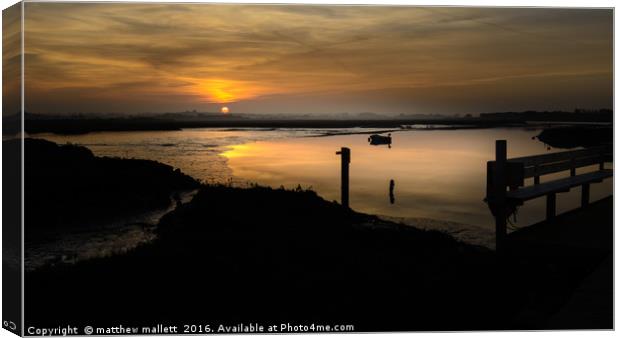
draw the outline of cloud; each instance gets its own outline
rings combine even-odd
[[[442,106],[442,92],[447,86],[476,87],[481,81],[504,88],[517,79],[542,85],[558,74],[574,87],[584,74],[612,74],[612,10],[554,9],[438,8],[359,6],[155,4],[91,3],[26,3],[26,50],[27,106],[37,107],[42,112],[72,110],[78,105],[86,112],[102,108],[101,103],[89,105],[92,101],[112,100],[116,102],[104,106],[150,111],[164,109],[216,109],[217,104],[235,102],[251,111],[290,111],[275,104],[260,106],[263,98],[277,97],[287,102],[297,97],[297,104],[318,111],[327,112],[318,101],[302,100],[309,96],[334,99],[334,94],[349,96],[361,92],[386,94],[392,88],[423,88],[438,100],[437,107]],[[387,102],[378,95],[367,98],[382,103],[380,110],[391,111],[402,109],[408,101],[394,97],[393,102]],[[81,94],[64,103],[54,100],[54,106],[45,102],[51,95],[64,91],[77,91]],[[496,99],[480,97],[477,110],[487,110]],[[561,106],[566,95],[559,90],[549,100]],[[340,111],[359,107],[344,103],[337,107]],[[596,93],[584,88],[583,96],[601,97]],[[605,98],[598,106],[611,106],[611,101]],[[595,87],[611,88],[611,84],[605,81]],[[154,96],[159,97],[157,104],[148,102]],[[323,106],[336,109],[334,104],[323,102]],[[243,102],[254,102],[252,108]]]
[[[22,57],[21,48],[21,5],[17,4],[5,9],[2,13],[2,38],[3,42],[2,57],[3,70],[2,74],[3,88],[3,101],[2,105],[3,115],[12,115],[20,112],[21,102],[21,61]]]

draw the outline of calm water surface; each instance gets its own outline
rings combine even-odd
[[[444,230],[466,241],[493,247],[493,219],[483,199],[485,194],[486,176],[486,162],[494,158],[494,143],[496,139],[506,139],[508,143],[508,157],[515,157],[559,151],[555,149],[548,150],[543,144],[531,138],[540,131],[521,129],[432,130],[394,131],[392,147],[368,145],[367,134],[356,134],[321,136],[326,130],[291,129],[261,130],[192,129],[180,131],[126,132],[107,132],[65,136],[46,134],[44,138],[60,143],[70,142],[87,146],[97,155],[153,159],[179,168],[186,173],[205,182],[230,182],[242,186],[249,182],[276,187],[310,187],[327,200],[339,200],[340,158],[334,153],[344,146],[349,147],[352,153],[350,191],[351,207],[357,211],[380,215],[420,227]],[[514,227],[528,225],[544,219],[544,198],[526,203],[519,211]],[[579,188],[558,196],[558,213],[574,208],[579,204]],[[592,199],[598,199],[612,193],[611,180],[592,186]],[[367,129],[329,130],[329,133],[362,133]],[[395,180],[394,203],[389,198],[389,180]]]

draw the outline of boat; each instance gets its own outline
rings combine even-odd
[[[368,137],[368,140],[371,145],[386,145],[384,144],[391,145],[392,142],[391,135],[390,133],[386,136],[381,135],[377,134],[373,134]]]

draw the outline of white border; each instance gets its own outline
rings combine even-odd
[[[327,4],[344,5],[350,4],[369,5],[441,6],[501,7],[577,7],[600,8],[615,8],[616,2],[612,0],[517,0],[431,0],[336,0],[251,0],[236,1],[218,0],[203,1],[197,0],[172,1],[166,0],[157,0],[141,1],[129,0],[123,2],[159,2],[210,3],[244,3],[267,4]],[[451,333],[381,333],[376,335],[381,337],[389,335],[404,336],[415,335],[421,337],[443,337],[456,334],[469,338],[484,336],[516,337],[525,334],[534,336],[569,337],[581,337],[584,331],[555,331],[553,332],[473,332]],[[618,87],[616,86],[615,67],[618,57],[615,52],[615,48],[618,30],[614,13],[614,111],[618,110],[615,99],[618,94]],[[610,331],[587,331],[588,337],[610,336],[615,333]],[[2,10],[18,2],[14,0],[0,0]],[[330,336],[362,337],[366,334],[335,334]],[[0,338],[16,336],[7,331],[0,329]],[[23,34],[24,22],[24,14],[22,5],[22,51],[24,47],[24,38]],[[22,118],[24,113],[24,84],[22,80]],[[100,2],[102,1],[64,0],[61,2]],[[22,68],[21,75],[24,79],[24,54],[22,52]],[[315,337],[318,335],[299,334],[294,337]],[[614,203],[614,216],[620,202],[616,199]],[[23,200],[24,196],[22,194],[22,223],[24,219]],[[618,232],[614,231],[614,243],[617,243]],[[618,158],[620,151],[616,148],[613,155]],[[616,121],[614,118],[614,146],[615,142]],[[617,304],[617,295],[614,291],[614,305]],[[37,0],[33,1],[25,0],[29,2],[43,2],[49,0]],[[23,157],[23,145],[22,148],[22,171],[24,166]],[[614,278],[614,290],[616,290],[617,279]],[[614,195],[616,192],[616,180],[614,180]],[[0,148],[0,165],[2,161],[1,157],[2,151]],[[24,127],[22,123],[22,135],[24,135]],[[277,335],[263,335],[263,337],[269,337]],[[0,281],[3,273],[0,268]],[[22,192],[24,187],[24,183],[22,178]],[[0,231],[0,243],[3,236]],[[24,255],[22,244],[22,260]],[[616,258],[614,244],[614,259]],[[2,318],[2,313],[0,308],[0,318]],[[0,94],[0,108],[2,99]],[[22,226],[22,240],[24,234]],[[24,297],[22,292],[22,305]],[[234,337],[242,335],[230,335]],[[173,337],[184,337],[182,336],[169,336]],[[22,272],[22,282],[24,277]],[[0,72],[2,67],[0,63]]]

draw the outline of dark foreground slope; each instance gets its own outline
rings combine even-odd
[[[289,191],[255,187],[250,189],[210,186],[201,189],[194,199],[163,218],[159,227],[159,239],[125,255],[37,271],[26,275],[26,325],[151,325],[210,324],[213,329],[218,325],[257,322],[263,325],[286,323],[305,324],[353,324],[358,331],[393,330],[535,329],[544,327],[548,319],[559,310],[579,283],[593,268],[587,264],[571,267],[549,265],[544,259],[508,259],[499,262],[493,252],[461,243],[442,233],[422,230],[382,221],[372,216],[356,213],[324,200],[311,191]]]
[[[591,204],[587,207],[570,211],[561,215],[550,221],[544,221],[511,233],[508,237],[508,245],[512,247],[511,256],[524,260],[537,260],[545,262],[559,272],[564,273],[566,281],[578,281],[579,285],[559,311],[550,318],[545,325],[545,329],[581,329],[595,327],[613,327],[613,247],[614,243],[613,210],[613,197],[608,197]],[[592,273],[582,280],[570,274],[584,270],[591,269]]]
[[[25,142],[25,189],[26,241],[42,233],[72,226],[82,226],[86,223],[91,223],[155,208],[165,207],[170,203],[172,194],[176,191],[198,188],[198,182],[170,166],[150,160],[125,159],[94,156],[90,150],[84,147],[72,145],[60,145],[44,140],[27,138]],[[4,148],[15,147],[20,140],[3,141]]]
[[[200,191],[192,202],[165,216],[160,225],[160,240],[125,256],[93,261],[75,266],[40,272],[28,276],[27,315],[32,321],[75,318],[85,320],[93,318],[139,320],[150,322],[167,319],[203,319],[213,323],[245,321],[346,323],[357,324],[359,328],[374,328],[380,322],[383,329],[414,327],[439,329],[473,327],[471,309],[481,297],[474,290],[482,291],[469,276],[482,272],[492,261],[491,257],[438,232],[428,232],[381,222],[376,218],[351,212],[321,199],[312,192],[297,192],[262,188],[242,189],[223,187],[207,187]],[[487,316],[490,309],[480,308]]]

